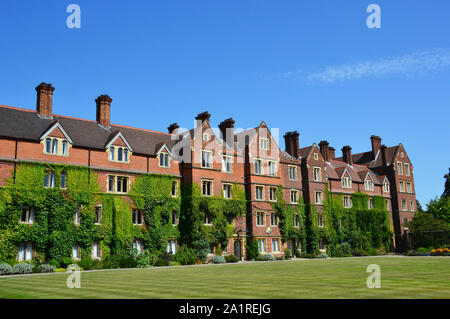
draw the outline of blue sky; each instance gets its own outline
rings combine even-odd
[[[417,197],[423,206],[431,198],[442,194],[445,174],[450,166],[449,128],[450,108],[450,40],[449,1],[352,1],[346,0],[324,1],[213,1],[209,0],[183,1],[30,1],[16,0],[2,3],[0,13],[1,48],[0,53],[0,104],[34,109],[35,105],[35,86],[43,81],[52,83],[56,88],[54,95],[54,113],[95,120],[95,98],[104,92],[113,98],[111,116],[112,123],[163,131],[175,120],[183,127],[192,128],[195,114],[206,110],[210,111],[212,126],[226,118],[233,117],[238,128],[256,127],[263,119],[270,127],[280,128],[281,133],[292,130],[299,130],[301,148],[326,138],[336,149],[339,156],[343,145],[351,145],[354,153],[370,150],[370,134],[380,135],[387,146],[403,143],[414,165]],[[81,29],[69,29],[66,25],[66,8],[71,2],[81,6]],[[371,2],[381,6],[381,29],[369,29],[366,25],[366,8]]]

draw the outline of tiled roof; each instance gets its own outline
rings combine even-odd
[[[10,107],[0,106],[0,136],[5,137],[39,141],[41,137],[57,120],[73,141],[74,146],[100,149],[104,149],[107,142],[116,135],[119,130],[133,149],[134,152],[145,155],[155,155],[155,149],[157,144],[163,142],[167,144],[169,148],[172,148],[176,141],[172,141],[171,134],[117,125],[111,125],[111,128],[107,129],[100,127],[96,121],[86,120],[57,115],[53,115],[53,119],[39,117],[34,111],[14,108]]]

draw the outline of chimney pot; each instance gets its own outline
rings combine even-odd
[[[203,124],[205,121],[209,124],[210,117],[211,115],[207,112],[209,111],[204,111],[206,112],[199,113],[196,117],[197,122],[200,121],[202,122],[199,124]]]
[[[380,149],[381,143],[381,138],[378,136],[373,135],[369,138],[371,139],[372,151],[373,156],[374,160],[377,154]]]
[[[223,121],[219,124],[219,128],[221,132],[221,136],[224,141],[228,144],[231,145],[234,140],[234,127],[235,121],[231,118],[229,118]]]
[[[299,134],[296,130],[292,132],[288,132],[284,135],[285,143],[285,148],[286,152],[295,158],[298,158],[299,154]]]
[[[319,143],[320,151],[325,161],[329,162],[329,142],[325,140],[326,141],[322,141]]]
[[[177,134],[178,132],[178,130],[180,126],[176,123],[172,123],[168,128],[168,132],[171,134]]]
[[[48,84],[44,82],[42,82],[35,88],[37,93],[37,99],[36,110],[39,115],[43,117],[46,117],[51,118],[52,116],[52,100],[53,92],[55,89],[50,83]]]
[[[335,148],[330,146],[329,149],[329,158],[330,160],[334,160],[336,158],[335,153]]]
[[[383,167],[386,167],[387,165],[387,157],[386,152],[387,146],[383,144],[383,145],[380,146],[381,155],[382,157],[382,163]]]
[[[112,100],[108,95],[104,94],[98,97],[95,101],[97,106],[96,119],[99,124],[103,127],[108,128],[111,126],[110,121],[110,105],[112,101]]]
[[[353,163],[352,160],[351,151],[351,147],[347,145],[342,148],[343,158],[346,163],[350,165],[354,164]]]

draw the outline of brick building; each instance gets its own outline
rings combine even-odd
[[[369,196],[382,196],[386,201],[395,235],[403,234],[405,222],[413,218],[416,207],[413,166],[402,144],[386,148],[379,136],[371,136],[371,150],[357,154],[352,154],[350,145],[342,147],[342,157],[336,157],[334,148],[326,141],[300,148],[298,131],[284,134],[285,150],[279,148],[277,138],[273,136],[264,121],[253,129],[234,132],[235,121],[230,118],[219,123],[217,131],[210,125],[210,115],[207,111],[196,116],[196,127],[188,131],[179,132],[179,127],[175,122],[168,127],[168,133],[159,132],[110,124],[111,98],[101,94],[96,100],[96,121],[80,119],[54,114],[52,104],[53,86],[42,82],[37,88],[37,104],[35,110],[23,109],[8,106],[0,106],[0,186],[6,185],[6,179],[14,178],[17,167],[21,163],[56,163],[89,167],[97,173],[102,192],[126,196],[136,177],[148,173],[169,175],[175,177],[178,183],[194,183],[200,186],[203,196],[219,195],[228,199],[231,195],[231,186],[235,184],[244,186],[247,202],[247,215],[233,220],[235,231],[225,251],[241,258],[245,255],[245,242],[248,237],[257,240],[260,251],[282,256],[285,248],[292,249],[292,241],[283,242],[278,226],[279,220],[271,204],[277,200],[277,190],[281,185],[283,201],[295,208],[300,198],[316,207],[319,214],[319,228],[322,222],[321,215],[326,189],[332,193],[343,195],[343,205],[348,208],[352,206],[351,194],[361,192],[369,195],[368,208],[373,207],[373,199]],[[51,175],[43,183],[43,187],[52,187]],[[322,250],[326,249],[326,243],[321,240],[319,244]],[[173,192],[177,192],[178,185],[174,185]],[[211,223],[205,215],[205,224]]]

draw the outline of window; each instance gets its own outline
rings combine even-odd
[[[265,239],[258,239],[258,251],[261,253],[265,252]]]
[[[67,155],[68,151],[67,153],[68,149],[68,142],[65,140],[63,140],[62,143],[62,155]]]
[[[277,188],[275,187],[269,187],[269,200],[272,201],[276,201],[277,199]]]
[[[264,226],[265,224],[265,213],[263,212],[260,212],[256,213],[256,220],[257,226]]]
[[[123,147],[117,147],[111,146],[109,149],[109,159],[110,161],[121,162],[127,163],[129,158],[129,151],[127,148]],[[117,152],[117,156],[116,158],[116,154]]]
[[[81,217],[80,212],[80,208],[77,208],[77,209],[74,214],[74,224],[76,225],[80,225],[80,221]]]
[[[232,171],[232,157],[230,156],[222,156],[222,171],[224,172],[231,173]]]
[[[178,186],[178,182],[177,181],[173,181],[172,185],[171,196],[176,197],[177,195]]]
[[[343,177],[342,180],[342,187],[345,188],[351,188],[352,186],[352,182],[350,178],[348,177]]]
[[[132,211],[132,221],[133,225],[142,225],[143,223],[143,215],[141,211],[134,209]]]
[[[403,198],[401,202],[402,210],[405,211],[407,210],[406,204],[406,200],[404,199]]]
[[[101,224],[102,214],[102,207],[100,206],[96,206],[95,209],[95,224]]]
[[[223,184],[223,197],[227,199],[231,199],[232,197],[232,185],[230,184]]]
[[[406,186],[408,186],[406,188],[408,193],[412,193],[412,186],[411,182],[406,182]]]
[[[167,247],[167,253],[171,254],[175,254],[176,252],[176,240],[168,240]]]
[[[314,153],[314,160],[318,160],[318,153]]]
[[[54,154],[58,154],[58,141],[57,139],[53,139],[52,142],[52,148],[51,153]]]
[[[72,258],[75,260],[80,259],[80,245],[78,243],[74,243],[72,250]]]
[[[259,159],[255,159],[254,164],[254,173],[260,175],[262,174],[262,161]]]
[[[60,179],[60,188],[65,189],[67,185],[66,186],[67,176],[65,172],[61,172]]]
[[[400,192],[404,192],[405,190],[405,186],[403,181],[400,181],[399,184],[400,188]]]
[[[322,204],[322,192],[320,191],[316,191],[315,194],[315,203],[318,204]]]
[[[319,250],[325,250],[326,248],[325,240],[324,238],[320,238],[319,241]]]
[[[323,215],[318,215],[318,227],[324,227],[324,220]]]
[[[143,251],[143,245],[141,240],[135,240],[132,245],[133,250],[137,251],[138,253],[142,253]]]
[[[268,175],[271,176],[276,176],[276,162],[274,161],[268,161]]]
[[[292,204],[297,204],[298,200],[298,191],[296,190],[291,190],[290,193],[290,200]]]
[[[372,191],[374,187],[374,184],[372,180],[373,179],[367,178],[364,183],[365,185],[365,190],[367,190]]]
[[[34,208],[33,208],[29,206],[23,206],[22,209],[21,222],[23,223],[27,223],[32,224],[34,221],[35,213]]]
[[[299,227],[300,223],[299,225],[299,219],[298,214],[295,214],[293,217],[294,221],[294,225],[295,227]]]
[[[343,204],[344,208],[351,208],[352,206],[352,198],[349,196],[343,196]]]
[[[122,162],[123,160],[123,150],[122,148],[118,148],[118,152],[117,161]]]
[[[373,198],[369,198],[368,201],[368,208],[370,209],[374,209],[374,202]]]
[[[17,258],[18,261],[28,261],[32,259],[32,243],[28,242],[19,244],[19,248]]]
[[[387,180],[385,180],[383,184],[383,191],[386,192],[390,192],[390,186]]]
[[[213,221],[213,219],[211,215],[207,213],[205,213],[205,217],[204,222],[205,225],[212,225]]]
[[[203,135],[203,141],[208,142],[209,140],[209,134],[205,133]]]
[[[398,161],[397,166],[398,175],[403,175],[403,167],[401,162],[399,162]]]
[[[108,191],[111,192],[123,193],[127,193],[128,189],[128,183],[129,179],[128,177],[120,176],[109,176],[108,179]]]
[[[101,252],[99,247],[99,243],[98,242],[94,242],[92,248],[92,258],[95,259],[100,259],[101,257]]]
[[[172,218],[172,225],[175,226],[178,224],[177,212],[175,211],[173,211],[171,216]]]
[[[202,167],[205,168],[212,168],[211,153],[211,151],[204,151],[203,149],[202,154]]]
[[[255,193],[255,199],[258,200],[263,200],[264,198],[263,190],[264,190],[263,186],[256,186],[255,189],[256,190]]]
[[[205,196],[211,196],[212,194],[212,181],[207,180],[203,180],[202,183],[202,194]]]
[[[404,168],[405,174],[406,176],[410,176],[410,167],[408,163],[404,163]]]
[[[162,167],[168,168],[169,166],[169,155],[166,153],[163,152],[159,154],[159,166]]]
[[[109,153],[110,157],[110,161],[114,161],[115,159],[115,149],[114,147],[110,147]]]
[[[45,152],[47,153],[51,153],[51,139],[49,138],[47,138],[45,144],[46,142],[45,147]]]
[[[313,171],[313,175],[314,181],[320,182],[322,180],[321,177],[321,169],[322,168],[314,167]]]
[[[277,239],[272,239],[272,252],[277,252],[281,251],[279,249],[279,240]]]
[[[53,171],[47,171],[44,177],[44,187],[49,188],[53,188],[55,184],[55,175]]]
[[[410,210],[413,211],[414,211],[414,204],[412,200],[410,200]]]
[[[289,179],[292,180],[296,180],[297,178],[297,167],[295,166],[289,166]]]
[[[278,226],[278,217],[277,213],[271,213],[271,226]]]
[[[268,150],[269,140],[265,138],[260,138],[260,149],[263,150]]]
[[[405,216],[403,226],[405,226],[406,227],[408,223],[408,218],[406,217]]]

